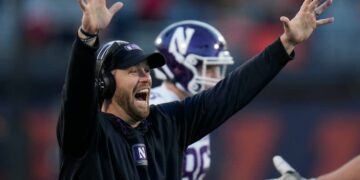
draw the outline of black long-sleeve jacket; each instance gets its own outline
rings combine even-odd
[[[158,180],[167,179],[176,180],[181,178],[181,172],[183,152],[187,146],[209,133],[251,101],[278,73],[292,57],[287,54],[279,39],[270,45],[262,52],[233,71],[223,80],[218,83],[215,87],[179,102],[173,102],[150,107],[150,115],[136,128],[132,128],[120,119],[113,115],[100,112],[97,104],[94,73],[96,57],[96,51],[98,47],[89,47],[77,38],[74,44],[71,58],[63,91],[62,109],[59,119],[57,132],[61,158],[59,179],[110,180],[140,180],[149,179]]]

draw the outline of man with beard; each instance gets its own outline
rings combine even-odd
[[[308,39],[317,26],[332,23],[334,18],[319,19],[315,18],[325,9],[319,4],[319,0],[305,0],[301,8],[294,18],[290,20],[286,17],[281,17],[285,32],[262,52],[237,68],[210,90],[204,91],[186,99],[169,103],[149,106],[149,95],[152,82],[149,70],[161,66],[166,62],[160,53],[145,54],[137,44],[121,41],[113,41],[105,45],[96,57],[96,51],[99,46],[98,33],[106,28],[117,11],[122,8],[123,4],[118,2],[107,9],[105,0],[78,0],[83,13],[82,22],[75,40],[64,86],[62,106],[58,124],[58,138],[61,160],[59,179],[93,179],[100,180],[155,179],[181,179],[183,153],[187,146],[200,139],[222,124],[226,120],[247,104],[272,80],[294,55],[293,51],[296,45]]]

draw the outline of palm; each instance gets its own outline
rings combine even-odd
[[[82,26],[87,32],[92,33],[96,33],[101,30],[105,29],[109,24],[114,14],[119,10],[120,10],[123,5],[122,3],[118,2],[113,5],[109,8],[106,7],[106,3],[105,0],[87,0],[87,2],[84,1],[86,0],[79,0],[80,5],[83,12],[82,22]]]
[[[295,45],[303,42],[309,38],[313,32],[317,27],[317,26],[331,23],[335,20],[332,18],[321,19],[317,20],[315,16],[319,15],[332,4],[332,0],[328,0],[319,6],[319,0],[305,0],[301,8],[294,18],[290,21],[288,18],[283,16],[280,20],[284,23],[284,30],[288,40]]]
[[[313,15],[309,13],[299,12],[291,21],[288,28],[285,29],[285,33],[288,33],[290,39],[293,39],[294,42],[302,42],[309,38],[309,37],[315,29],[317,25],[316,24],[316,19]]]

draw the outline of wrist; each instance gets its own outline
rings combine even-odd
[[[94,33],[88,31],[83,28],[83,26],[80,26],[78,30],[78,34],[81,39],[85,39],[97,37],[98,36],[98,32]]]
[[[296,44],[289,40],[285,33],[281,35],[280,38],[280,39],[282,43],[284,48],[289,55],[292,53],[295,48]]]
[[[81,25],[78,30],[78,37],[79,37],[81,41],[90,46],[94,46],[97,38],[98,36],[97,32],[96,34],[93,34],[85,31],[82,27]]]
[[[86,36],[91,38],[92,37],[96,37],[98,33],[89,33],[89,32],[84,30],[82,26],[81,25],[79,29],[82,34]]]

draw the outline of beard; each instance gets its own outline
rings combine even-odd
[[[120,92],[115,92],[114,97],[115,102],[121,107],[122,107],[125,112],[130,116],[133,121],[138,122],[143,120],[147,118],[150,112],[149,103],[149,98],[146,99],[146,101],[141,103],[141,105],[137,102],[133,94],[125,91],[118,91]],[[144,104],[145,102],[146,104],[146,105]]]

